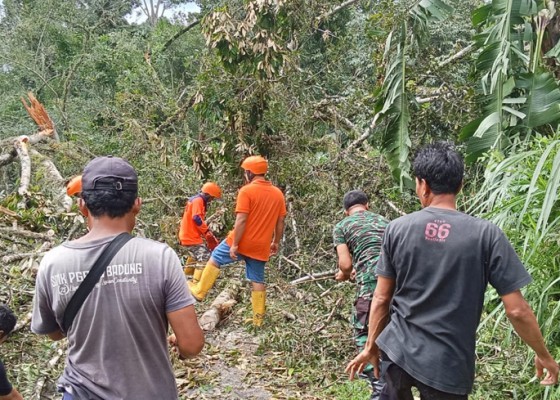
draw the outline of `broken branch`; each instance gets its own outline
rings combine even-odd
[[[395,204],[388,200],[386,200],[387,203],[391,208],[402,216],[407,215],[404,211],[400,210]]]
[[[350,144],[343,152],[342,151],[336,159],[340,159],[347,155],[356,147],[368,139],[376,125],[377,121],[381,115],[381,113],[377,113],[372,120],[372,121],[360,137]]]
[[[30,103],[28,104],[26,100],[22,96],[21,100],[24,106],[28,113],[35,122],[41,131],[48,130],[54,130],[54,124],[43,105],[37,100],[31,92],[29,92],[28,95]]]
[[[310,274],[307,276],[296,279],[290,282],[291,285],[297,285],[303,283],[305,283],[311,281],[316,281],[323,280],[334,279],[336,272],[337,271],[328,271],[326,272],[317,273],[313,274]]]
[[[15,141],[14,145],[21,163],[21,171],[20,186],[17,193],[21,196],[26,196],[28,193],[28,188],[30,183],[31,173],[31,160],[29,154],[28,148],[28,144],[29,138],[26,136],[21,136]]]
[[[162,52],[166,51],[169,46],[177,39],[184,34],[194,27],[200,24],[200,19],[199,19],[184,27],[169,39],[166,41],[162,48],[161,52]]]
[[[358,2],[360,0],[348,0],[343,3],[324,13],[317,17],[317,21],[322,21],[329,18],[331,16],[338,12],[344,8],[354,4]]]

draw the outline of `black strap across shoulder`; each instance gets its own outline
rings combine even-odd
[[[65,333],[69,330],[77,313],[92,290],[99,281],[105,270],[108,264],[118,252],[132,237],[128,232],[123,232],[114,238],[103,251],[96,260],[94,264],[70,300],[65,310],[63,318],[63,324],[62,328]]]

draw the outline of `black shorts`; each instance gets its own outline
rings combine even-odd
[[[411,388],[416,387],[420,393],[422,400],[468,400],[468,395],[459,395],[440,391],[425,384],[417,380],[396,364],[395,364],[384,354],[382,354],[382,361],[383,377],[385,381],[385,385],[380,395],[380,400],[414,400]]]

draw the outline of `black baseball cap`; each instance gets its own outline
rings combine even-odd
[[[137,174],[133,167],[126,161],[122,158],[110,156],[98,157],[89,162],[84,169],[82,176],[82,190],[99,190],[138,191],[138,179]]]

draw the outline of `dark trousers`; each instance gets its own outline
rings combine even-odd
[[[412,393],[412,387],[416,387],[420,391],[421,400],[468,400],[468,395],[460,395],[443,392],[433,388],[418,381],[397,365],[393,363],[384,356],[383,359],[388,365],[384,375],[385,385],[380,396],[380,400],[414,400]]]

